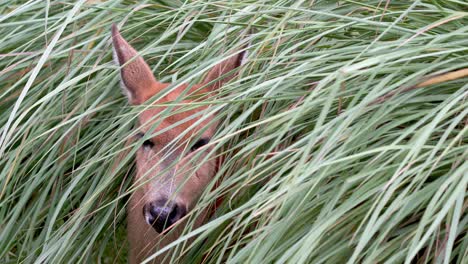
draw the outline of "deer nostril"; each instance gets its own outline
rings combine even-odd
[[[156,202],[152,202],[144,206],[143,210],[143,214],[147,223],[153,227],[158,233],[162,233],[169,227],[186,215],[186,211],[183,206],[178,205],[178,204],[165,201],[160,201]]]

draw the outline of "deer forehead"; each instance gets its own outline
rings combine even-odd
[[[140,131],[143,133],[151,133],[156,135],[152,139],[153,142],[157,144],[167,144],[176,139],[183,144],[189,141],[189,139],[195,136],[202,131],[205,126],[209,124],[211,117],[197,113],[207,107],[200,107],[182,112],[181,111],[180,106],[176,106],[171,109],[169,114],[170,115],[161,120],[161,115],[167,115],[167,113],[161,113],[168,108],[159,106],[153,109],[149,109],[142,112],[139,116],[139,121],[142,126]]]

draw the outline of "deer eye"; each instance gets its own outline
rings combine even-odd
[[[152,148],[154,147],[154,143],[153,142],[149,140],[145,140],[142,145],[144,146],[142,147],[147,147]]]
[[[200,148],[209,143],[209,139],[207,138],[203,138],[199,140],[193,145],[192,144],[191,150],[192,152],[195,151]]]
[[[154,147],[154,143],[150,140],[145,140],[142,145],[144,147],[152,148]],[[144,137],[144,134],[143,133],[139,133],[135,136],[140,139]]]

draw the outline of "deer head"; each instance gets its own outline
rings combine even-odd
[[[200,151],[210,151],[210,147],[204,146],[209,143],[215,132],[217,124],[213,122],[213,117],[204,117],[202,121],[197,112],[205,110],[206,106],[201,106],[197,108],[181,112],[173,109],[175,113],[165,119],[155,118],[167,108],[160,105],[177,100],[183,94],[196,95],[211,94],[225,83],[235,76],[235,69],[240,66],[244,56],[243,52],[230,57],[212,68],[201,83],[190,87],[186,83],[173,89],[164,96],[153,102],[148,100],[171,84],[157,81],[149,66],[128,42],[123,38],[115,25],[112,26],[112,38],[114,59],[120,67],[121,85],[131,105],[150,104],[155,104],[159,106],[149,107],[138,115],[139,129],[138,136],[147,138],[136,153],[136,172],[135,183],[143,185],[136,191],[142,193],[134,204],[139,208],[130,211],[140,212],[140,216],[132,216],[143,218],[145,223],[153,227],[158,233],[162,233],[169,227],[185,216],[187,212],[193,208],[197,200],[217,171],[217,162],[214,158],[197,165],[189,164],[191,156]],[[173,145],[174,140],[183,135],[178,141],[180,145]],[[184,99],[181,103],[193,103],[188,99]],[[196,142],[191,142],[192,138],[198,138]],[[166,147],[172,144],[170,148]]]

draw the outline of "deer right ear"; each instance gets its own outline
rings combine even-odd
[[[238,74],[234,71],[244,64],[247,60],[248,52],[244,50],[214,66],[208,73],[203,82],[205,84],[211,83],[209,87],[210,90],[215,90],[219,88],[236,76]]]
[[[131,104],[140,104],[144,102],[155,94],[159,85],[154,76],[149,66],[130,44],[122,37],[116,25],[112,24],[112,35],[113,53],[114,61],[121,67],[120,72],[122,88],[128,99]]]

